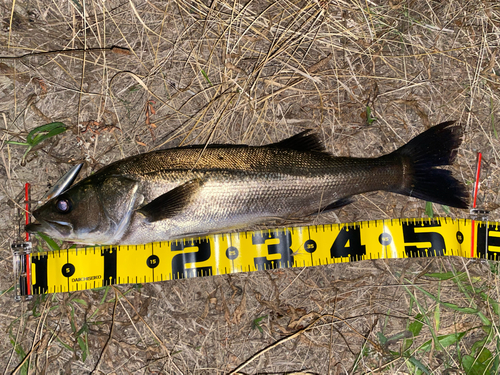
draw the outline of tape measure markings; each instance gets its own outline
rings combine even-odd
[[[31,269],[32,293],[38,294],[73,291],[100,287],[104,285],[128,283],[143,283],[176,279],[281,268],[302,267],[348,262],[366,259],[379,259],[445,256],[458,256],[495,259],[500,251],[500,232],[499,223],[474,221],[475,237],[472,242],[472,221],[463,219],[438,218],[434,219],[392,219],[354,223],[321,225],[221,234],[134,246],[112,246],[92,247],[31,254]]]

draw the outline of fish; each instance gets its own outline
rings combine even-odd
[[[325,151],[325,147],[314,132],[307,130],[276,143],[262,146],[232,145],[198,145],[158,150],[129,157],[109,164],[51,199],[32,213],[36,221],[26,226],[29,233],[41,232],[56,239],[87,245],[134,245],[202,235],[247,227],[275,219],[297,219],[345,206],[351,202],[354,195],[379,190],[391,192],[445,205],[465,209],[468,205],[468,194],[464,185],[453,176],[451,171],[439,167],[453,164],[462,141],[463,125],[450,121],[433,126],[393,152],[374,158],[337,157]]]

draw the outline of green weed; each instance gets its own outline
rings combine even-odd
[[[204,70],[201,70],[201,72],[203,76],[207,82],[210,86],[214,86],[213,85],[209,78],[207,74]]]
[[[27,148],[22,158],[21,163],[24,164],[27,155],[34,147],[42,142],[47,139],[53,137],[66,131],[67,129],[66,124],[59,122],[54,122],[37,127],[29,132],[25,142],[10,141],[6,141],[6,143],[16,145],[26,146]]]
[[[11,344],[14,348],[14,350],[18,356],[21,362],[22,361],[26,358],[26,353],[22,346],[16,341],[16,336],[12,331],[14,323],[19,323],[19,322],[20,317],[11,323],[9,327],[9,336]],[[25,361],[23,365],[21,367],[19,371],[19,374],[23,375],[27,375],[28,373],[28,366],[29,362]]]
[[[378,120],[377,118],[373,117],[372,116],[372,111],[370,107],[371,106],[366,106],[366,116],[367,124],[370,125],[374,122]]]
[[[258,329],[262,334],[263,332],[263,330],[260,324],[262,320],[267,318],[268,316],[269,315],[266,315],[259,317],[253,320],[252,325],[252,329]]]
[[[433,218],[434,217],[434,213],[433,209],[432,202],[426,202],[425,213],[429,218]]]
[[[461,373],[471,375],[488,374],[497,374],[500,369],[500,339],[497,334],[496,323],[500,317],[500,303],[491,298],[481,284],[481,277],[471,277],[465,273],[444,272],[426,274],[426,276],[438,281],[437,292],[432,293],[417,285],[413,285],[414,289],[404,286],[410,301],[409,321],[405,330],[388,337],[382,332],[377,332],[377,338],[386,355],[385,360],[388,365],[382,365],[381,369],[391,366],[398,360],[403,360],[410,373],[416,375],[437,373],[426,363],[430,353],[442,359],[442,366],[448,371],[455,371],[458,363]],[[476,326],[459,329],[452,333],[440,334],[442,314],[446,310],[453,310],[459,317],[468,314],[477,316],[480,321]],[[447,281],[453,281],[467,301],[466,306],[445,301],[441,288],[441,283]],[[415,347],[417,337],[430,333],[431,338]],[[391,350],[388,346],[401,341],[399,351]],[[361,357],[367,357],[369,352],[364,350],[359,353],[357,363]],[[428,299],[417,298],[414,288],[428,298]],[[471,340],[472,336],[475,340],[471,346],[470,341],[464,342],[465,337]],[[496,348],[493,354],[490,350],[492,346]],[[412,283],[405,278],[404,283]],[[425,304],[430,299],[432,304]],[[464,352],[464,348],[468,348],[468,352]],[[474,332],[474,336],[469,334]]]
[[[429,218],[433,218],[434,217],[434,213],[433,206],[432,202],[426,202],[425,213]],[[449,206],[443,205],[441,205],[441,207],[448,216],[450,213],[450,211]]]

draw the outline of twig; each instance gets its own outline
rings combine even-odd
[[[110,332],[108,338],[99,358],[91,374],[94,374],[98,372],[96,371],[100,371],[99,368],[102,361],[111,341],[112,341],[112,337],[114,332],[115,322],[116,313],[116,309],[118,301],[118,297],[115,288],[115,302],[113,307],[113,311],[111,325]]]
[[[15,60],[22,59],[28,57],[40,56],[53,55],[58,55],[62,54],[64,55],[68,55],[76,53],[97,52],[111,52],[119,54],[129,55],[130,51],[126,48],[114,46],[110,47],[102,48],[87,48],[63,50],[46,51],[42,52],[28,53],[23,55],[17,56],[0,56],[0,60]]]
[[[134,311],[143,324],[144,323],[147,328],[153,336],[155,339],[165,351],[169,359],[173,365],[179,373],[183,374],[182,372],[176,365],[173,361],[169,351],[166,347],[162,340],[158,337],[135,308],[130,302],[123,294],[121,291],[114,286],[111,287],[115,290],[115,293],[118,292]]]
[[[271,345],[261,350],[256,353],[251,357],[234,370],[229,373],[229,375],[236,375],[239,371],[245,367],[250,363],[262,355],[266,353],[272,349],[299,336],[305,332],[312,329],[318,321],[323,319],[329,317],[342,321],[357,334],[367,341],[371,343],[376,348],[380,347],[368,338],[358,332],[344,319],[338,317],[333,314],[326,314],[319,317],[306,327],[289,336],[277,341]]]

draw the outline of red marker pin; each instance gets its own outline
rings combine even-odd
[[[30,254],[26,252],[25,256],[25,260],[26,268],[25,267],[27,284],[26,293],[27,296],[31,296],[31,267]],[[30,184],[26,182],[25,187],[25,222],[27,226],[30,222]],[[26,242],[29,242],[30,238],[30,234],[26,231]]]
[[[481,168],[482,155],[480,151],[477,154],[477,161],[476,176],[473,193],[473,206],[471,212],[471,213],[476,209],[477,201],[477,197],[479,188],[479,184]],[[475,231],[475,221],[476,220],[472,219],[471,240],[471,257],[474,257]]]
[[[30,211],[30,202],[29,204],[30,196],[29,192],[30,190],[30,185],[31,184],[27,183],[25,185],[25,222],[27,226],[30,222],[30,217],[29,219]],[[30,235],[27,231],[26,233],[26,241],[28,242],[30,239]]]

